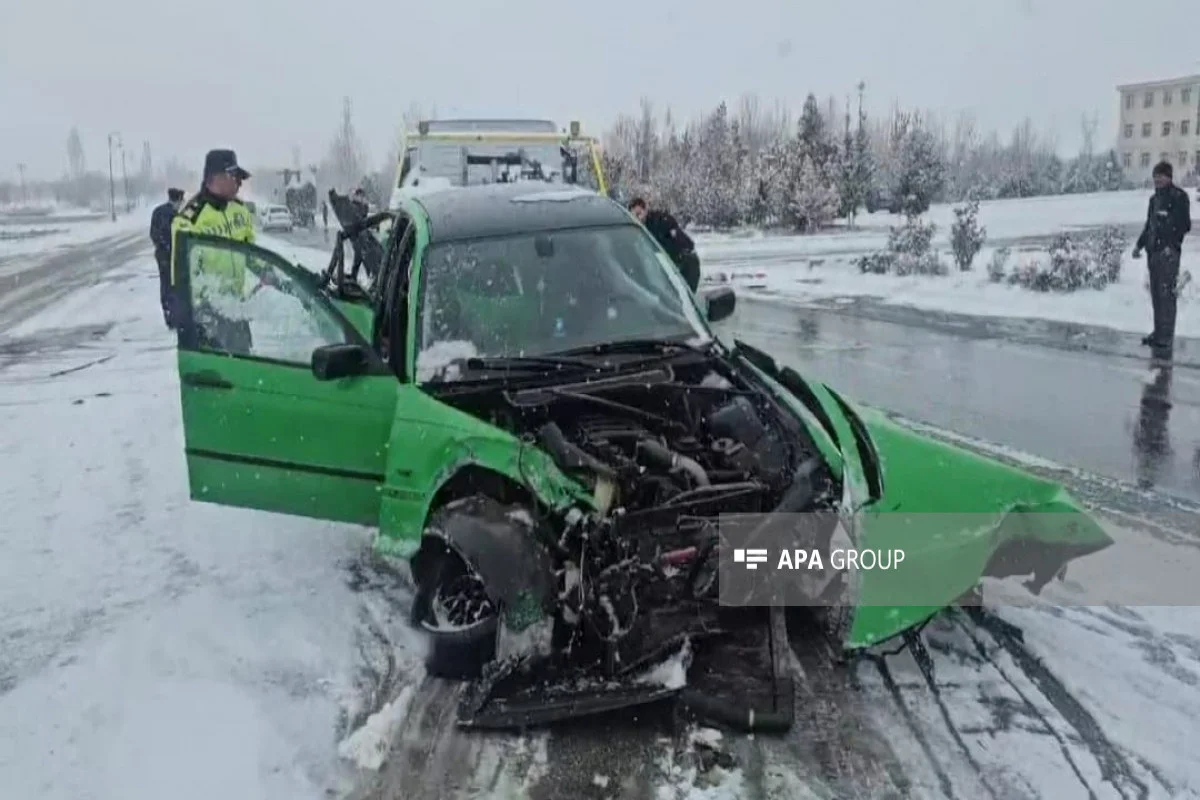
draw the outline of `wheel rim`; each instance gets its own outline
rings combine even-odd
[[[475,625],[495,615],[495,607],[487,596],[482,581],[476,576],[463,574],[456,577],[438,586],[431,599],[430,612],[430,621],[433,627],[465,628]]]

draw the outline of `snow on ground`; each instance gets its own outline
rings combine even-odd
[[[0,448],[7,469],[0,494],[0,730],[0,796],[17,798],[321,798],[342,779],[336,744],[363,665],[356,655],[363,603],[349,585],[349,571],[370,547],[367,529],[193,503],[188,498],[173,342],[159,318],[156,268],[148,252],[81,297],[0,336],[29,336],[15,352],[33,351],[16,362],[0,362],[0,402],[5,420]],[[368,733],[345,746],[352,755],[372,752]],[[397,700],[379,722],[394,724],[401,702]]]
[[[697,248],[707,275],[733,274],[733,282],[748,294],[760,293],[802,303],[848,297],[869,297],[890,304],[981,316],[1023,317],[1094,325],[1143,334],[1153,325],[1146,283],[1145,257],[1136,262],[1126,253],[1120,282],[1101,291],[1085,290],[1069,294],[1042,293],[989,282],[985,270],[997,246],[1012,245],[1009,270],[1026,259],[1044,257],[1044,242],[1032,241],[1063,231],[1113,224],[1132,229],[1144,222],[1149,192],[1135,191],[981,202],[979,221],[987,230],[989,243],[977,257],[972,271],[960,274],[951,262],[951,274],[945,277],[864,275],[852,261],[859,256],[886,246],[888,226],[900,224],[903,218],[881,212],[859,218],[859,231],[842,230],[809,236],[784,236],[747,232],[697,235]],[[1194,280],[1184,291],[1176,328],[1179,336],[1200,337],[1200,314],[1190,312],[1200,306],[1200,202],[1193,201],[1194,232],[1185,243],[1181,270],[1191,270]],[[937,205],[926,216],[939,226],[933,242],[944,260],[950,263],[949,234],[953,220],[952,205]]]
[[[37,255],[39,259],[65,247],[74,246],[97,240],[144,230],[148,241],[150,210],[140,209],[126,215],[119,215],[114,223],[108,216],[79,221],[59,222],[52,216],[41,218],[31,218],[18,224],[6,224],[0,227],[0,262],[11,256]],[[47,230],[45,235],[30,235]],[[0,272],[8,271],[0,267]]]

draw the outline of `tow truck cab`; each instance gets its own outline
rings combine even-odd
[[[405,134],[389,207],[395,211],[403,197],[447,187],[534,180],[585,186],[605,195],[609,191],[601,160],[598,140],[582,134],[579,121],[572,121],[568,129],[562,130],[551,120],[493,119],[421,120],[416,129]]]

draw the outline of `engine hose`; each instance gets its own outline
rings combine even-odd
[[[678,703],[698,717],[745,733],[758,732],[781,733],[792,729],[795,718],[792,678],[781,678],[774,698],[776,707],[771,709],[758,709],[750,707],[739,701],[720,698],[691,687],[682,690],[678,696]]]
[[[649,439],[640,439],[637,445],[637,452],[646,454],[649,459],[666,468],[673,470],[682,470],[691,475],[698,485],[703,486],[710,485],[709,477],[701,465],[696,461],[671,450],[659,442]]]

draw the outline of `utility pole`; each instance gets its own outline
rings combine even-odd
[[[23,163],[18,163],[17,166],[20,177],[22,199],[23,205],[28,205],[27,191],[26,187],[25,176],[26,165]]]
[[[114,137],[119,138],[119,133],[111,132],[108,135],[109,176],[110,190],[110,208],[112,221],[116,222],[115,197],[115,185],[113,169],[113,155],[112,151],[113,147]]]
[[[127,172],[127,155],[122,142],[121,147],[121,154],[123,183],[126,211],[128,214],[132,209]]]

